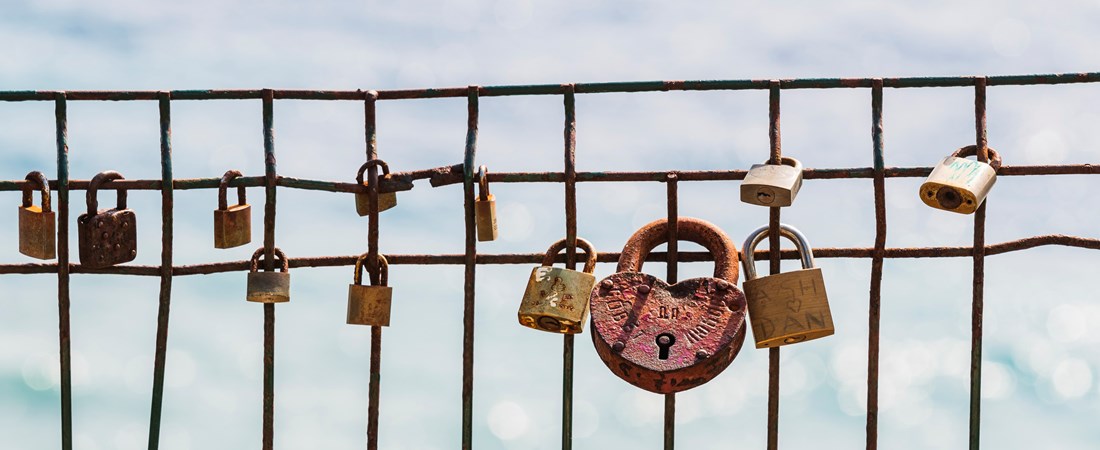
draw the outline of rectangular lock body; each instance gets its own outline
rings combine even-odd
[[[816,339],[834,334],[834,327],[829,307],[821,269],[813,268],[777,274],[745,281],[744,288],[747,300],[751,326],[756,344],[756,348],[776,347]]]
[[[52,211],[44,213],[39,206],[24,207],[20,206],[18,215],[19,237],[19,250],[22,254],[39,259],[47,260],[56,258],[56,214]]]
[[[496,217],[495,198],[492,194],[488,194],[487,200],[482,200],[478,197],[475,203],[477,237],[478,241],[492,241],[497,239],[498,235],[498,230]]]
[[[920,197],[924,203],[934,208],[964,214],[974,213],[984,200],[996,181],[996,170],[988,164],[969,159],[949,156],[936,166],[925,182],[920,187]]]
[[[83,213],[78,219],[78,235],[79,257],[81,265],[90,268],[104,268],[134,260],[136,256],[137,239],[136,226],[136,215],[134,211],[129,209],[111,209],[98,211],[93,217]]]
[[[289,272],[249,272],[247,280],[247,293],[246,300],[251,302],[266,303],[282,303],[290,301],[290,276]]]
[[[387,210],[396,206],[397,202],[396,192],[378,193],[378,195],[378,208],[379,212]],[[370,212],[370,208],[369,195],[365,193],[355,193],[356,209],[359,216],[367,216]]]
[[[741,184],[741,201],[746,203],[770,207],[785,207],[791,205],[802,185],[802,168],[786,165],[754,164],[750,169]]]
[[[227,210],[214,210],[214,248],[225,249],[240,246],[251,242],[251,207],[247,204],[230,206]]]
[[[550,332],[569,334],[581,333],[588,314],[588,301],[596,281],[595,275],[567,269],[542,266],[533,269],[518,312],[519,324],[532,328]]]
[[[390,326],[390,313],[392,301],[392,288],[387,286],[371,286],[353,284],[349,286],[347,314],[347,324],[351,324],[375,326]]]

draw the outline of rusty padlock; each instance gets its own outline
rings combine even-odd
[[[524,326],[553,333],[576,334],[583,332],[583,325],[588,313],[588,299],[595,283],[594,270],[598,254],[590,242],[581,238],[576,238],[576,246],[586,253],[587,258],[582,272],[563,268],[552,267],[555,256],[567,246],[565,238],[556,242],[546,251],[541,266],[533,269],[518,311],[518,322]]]
[[[117,207],[105,210],[98,210],[97,191],[103,183],[124,178],[116,171],[104,171],[94,176],[89,184],[86,197],[87,203],[87,212],[78,217],[78,235],[79,257],[81,265],[88,268],[103,268],[131,261],[136,258],[137,239],[136,226],[136,213],[126,207],[127,191],[121,188],[117,190]]]
[[[684,280],[671,286],[657,277],[640,272],[643,262],[654,248],[668,240],[668,220],[662,219],[649,223],[635,233],[625,244],[616,273],[602,280],[591,294],[592,322],[592,338],[598,354],[611,371],[630,384],[651,392],[668,394],[696,387],[714,378],[730,364],[738,353],[745,337],[746,299],[736,284],[738,277],[738,254],[735,244],[715,225],[697,218],[682,217],[677,220],[678,239],[697,243],[708,249],[715,259],[714,276]]]
[[[348,296],[347,317],[346,324],[377,326],[389,326],[392,297],[392,288],[388,286],[388,262],[382,254],[377,255],[378,284],[362,285],[363,261],[369,257],[369,253],[364,253],[358,257],[355,266],[354,283],[349,286]]]
[[[48,260],[56,257],[56,215],[51,209],[50,191],[47,178],[40,172],[33,171],[26,175],[26,182],[22,191],[22,205],[18,209],[19,250],[22,254],[39,259]],[[41,206],[33,206],[33,189],[41,191]]]
[[[495,198],[489,191],[488,179],[486,165],[481,165],[478,172],[479,186],[479,194],[475,202],[476,221],[477,237],[478,241],[491,241],[496,240],[498,236],[498,232],[495,203]]]
[[[744,289],[747,295],[750,321],[757,348],[776,347],[815,339],[835,334],[821,268],[815,268],[812,250],[804,235],[794,227],[780,223],[780,235],[793,242],[799,252],[803,269],[757,278],[753,253],[757,245],[767,237],[770,228],[766,225],[751,233],[743,245],[744,255],[742,259],[745,273]]]
[[[989,163],[966,159],[966,157],[976,155],[977,146],[971,145],[959,149],[938,164],[920,188],[920,197],[924,203],[931,207],[962,214],[973,214],[984,200],[996,181],[996,174],[1001,165],[1001,157],[994,149],[988,148]]]
[[[384,177],[389,175],[390,171],[388,165],[383,161],[379,159],[375,159],[365,162],[359,169],[356,178],[356,182],[360,185],[365,185],[364,178],[365,173],[371,166],[380,166],[384,174],[378,177],[379,181]],[[381,212],[392,208],[396,206],[397,202],[396,192],[378,192],[378,211]],[[356,209],[359,216],[366,216],[370,214],[369,192],[355,192]]]
[[[803,168],[801,162],[796,159],[788,157],[781,157],[781,164],[756,164],[751,167],[740,186],[741,202],[770,207],[786,207],[792,204],[802,185],[803,179]]]
[[[241,172],[234,170],[229,170],[223,176],[219,184],[218,197],[219,207],[214,212],[214,248],[224,249],[231,248],[251,243],[251,206],[246,203],[246,189],[243,185],[237,187],[237,194],[238,200],[237,204],[231,207],[228,205],[227,196],[228,184],[231,180],[242,176]]]
[[[259,271],[259,259],[265,253],[262,247],[255,251],[251,258],[250,271],[247,276],[246,300],[250,302],[267,303],[282,303],[290,301],[290,285],[289,262],[284,253],[278,248],[273,249],[273,253],[281,263],[281,271]]]

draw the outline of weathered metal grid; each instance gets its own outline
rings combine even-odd
[[[72,449],[71,369],[69,315],[69,279],[71,272],[161,277],[148,448],[158,449],[172,277],[249,270],[248,260],[181,266],[173,266],[173,190],[178,189],[216,189],[220,178],[175,179],[172,174],[170,103],[174,100],[261,99],[263,108],[265,176],[235,178],[229,186],[265,187],[264,242],[265,270],[273,270],[277,187],[339,192],[367,192],[370,198],[368,245],[371,262],[379,249],[377,193],[412,189],[412,180],[429,178],[433,187],[463,182],[466,248],[464,254],[421,254],[387,255],[390,264],[462,264],[465,268],[461,448],[472,448],[473,354],[476,265],[481,264],[533,264],[541,261],[543,253],[477,254],[473,203],[479,96],[562,95],[564,102],[564,171],[491,173],[489,181],[564,183],[567,253],[557,259],[576,268],[576,182],[662,181],[667,187],[667,214],[670,222],[668,251],[651,253],[648,260],[667,260],[667,281],[676,282],[678,261],[708,261],[709,252],[678,252],[676,243],[677,189],[679,181],[742,180],[747,172],[738,170],[627,172],[577,172],[575,164],[575,94],[695,90],[769,90],[770,161],[777,162],[781,156],[780,123],[780,92],[789,89],[871,88],[873,168],[805,169],[806,179],[873,178],[876,230],[873,248],[816,248],[813,253],[819,258],[872,258],[869,307],[866,448],[877,449],[879,326],[883,259],[892,258],[973,257],[970,413],[970,449],[979,448],[984,257],[1052,244],[1100,250],[1100,239],[1058,235],[1037,236],[991,245],[984,244],[985,204],[974,215],[974,245],[969,247],[886,248],[885,178],[928,176],[931,167],[885,168],[881,95],[885,87],[897,88],[974,86],[975,92],[975,131],[979,160],[987,160],[985,105],[987,85],[1046,85],[1100,82],[1100,71],[1092,73],[975,77],[671,81],[480,87],[377,91],[236,90],[173,91],[0,91],[0,101],[53,101],[55,106],[58,179],[50,183],[58,198],[57,263],[0,264],[0,274],[57,273],[61,378],[62,449]],[[108,182],[102,189],[160,190],[162,194],[162,260],[159,266],[131,265],[92,270],[70,263],[68,244],[68,207],[70,190],[87,190],[88,181],[68,179],[67,101],[124,101],[153,99],[159,103],[162,178],[158,180],[125,180]],[[463,165],[398,173],[380,181],[375,167],[369,170],[368,189],[355,184],[279,176],[276,168],[273,115],[274,99],[349,100],[364,101],[367,160],[377,158],[375,112],[377,100],[466,97],[468,102],[468,128]],[[264,332],[263,449],[274,448],[274,304],[264,304]],[[372,327],[367,446],[377,448],[379,410],[381,327]],[[573,334],[563,337],[562,449],[572,448]],[[778,446],[779,348],[769,349],[768,450]],[[1003,166],[998,172],[1002,176],[1077,174],[1100,174],[1100,165]],[[779,249],[780,208],[770,208],[769,250],[756,252],[757,258],[769,258],[772,273],[778,272],[780,259],[797,259],[795,251]],[[356,255],[294,258],[290,267],[353,266]],[[665,396],[664,448],[674,448],[675,394]],[[0,191],[22,190],[25,180],[0,181]],[[600,253],[600,262],[616,262],[618,253]],[[370,271],[371,282],[377,282],[378,271]]]

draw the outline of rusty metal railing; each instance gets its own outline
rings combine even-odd
[[[884,88],[975,87],[975,132],[980,161],[986,158],[985,98],[988,86],[1100,83],[1100,72],[1089,73],[979,77],[884,78],[624,82],[373,91],[240,90],[128,91],[0,91],[0,101],[51,101],[55,103],[57,162],[57,179],[49,183],[57,193],[57,263],[0,264],[0,274],[58,273],[58,288],[62,449],[73,448],[69,311],[70,303],[69,281],[71,273],[88,273],[161,277],[148,448],[158,449],[162,407],[172,279],[177,276],[249,270],[248,260],[177,266],[173,264],[173,191],[217,188],[220,178],[174,179],[172,169],[170,109],[173,101],[228,99],[260,99],[263,106],[265,176],[236,178],[229,186],[265,187],[264,240],[266,271],[274,264],[276,196],[279,187],[336,192],[367,192],[371,199],[367,245],[372,259],[379,249],[377,193],[411,189],[413,180],[429,178],[433,187],[463,182],[466,248],[463,254],[386,254],[390,265],[463,265],[465,269],[462,372],[462,449],[472,448],[475,280],[478,264],[539,264],[543,253],[479,254],[476,246],[473,203],[478,123],[478,98],[484,96],[561,95],[564,103],[564,167],[562,172],[493,172],[488,180],[506,183],[563,183],[565,191],[567,253],[558,257],[570,268],[576,268],[577,182],[659,182],[667,185],[667,215],[672,225],[678,218],[677,183],[709,180],[732,181],[744,179],[744,170],[621,172],[578,172],[575,163],[576,122],[575,94],[708,90],[769,90],[770,161],[781,158],[780,121],[780,94],[785,89],[871,89],[873,167],[847,168],[806,168],[805,179],[873,178],[876,230],[873,248],[814,248],[817,258],[871,258],[868,342],[866,448],[877,449],[880,303],[884,258],[973,258],[970,395],[970,449],[979,447],[984,257],[1047,245],[1100,249],[1100,239],[1058,235],[1037,236],[989,245],[985,243],[985,204],[974,215],[974,244],[966,247],[886,248],[885,178],[922,177],[929,175],[931,167],[885,167],[881,100]],[[157,266],[129,265],[94,270],[69,262],[69,192],[89,188],[86,180],[69,180],[67,132],[67,104],[71,101],[144,101],[158,101],[160,118],[161,180],[121,180],[108,183],[102,189],[160,190],[162,206],[161,264]],[[377,158],[375,115],[376,101],[466,96],[468,104],[468,128],[463,164],[399,173],[381,181],[374,167],[368,171],[370,190],[358,184],[284,177],[277,172],[273,119],[275,99],[360,101],[364,103],[367,159]],[[274,449],[274,304],[264,304],[263,449]],[[379,407],[381,328],[372,326],[367,448],[377,448]],[[562,449],[572,448],[573,335],[563,336]],[[772,347],[769,354],[767,449],[778,447],[778,427],[780,350]],[[1003,166],[998,172],[1001,176],[1100,174],[1100,165]],[[678,262],[711,260],[708,252],[678,252],[674,227],[667,251],[651,253],[647,260],[668,262],[667,279],[675,283]],[[778,272],[780,259],[797,259],[795,251],[779,249],[778,228],[780,208],[771,208],[770,250],[756,252],[757,258],[769,258],[772,273]],[[293,258],[289,267],[353,266],[356,255]],[[671,450],[674,440],[675,395],[665,396],[664,445]],[[21,191],[26,180],[0,181],[0,191]],[[619,253],[600,253],[599,262],[617,262]]]

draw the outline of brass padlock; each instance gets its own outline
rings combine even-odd
[[[780,235],[793,242],[800,254],[803,270],[781,273],[758,278],[754,264],[754,251],[757,245],[768,237],[769,227],[765,226],[751,233],[744,243],[742,261],[746,275],[744,288],[748,301],[749,316],[757,348],[776,347],[815,339],[835,334],[821,269],[814,267],[812,250],[804,235],[792,226],[780,223]]]
[[[134,260],[137,253],[136,213],[126,207],[127,191],[121,188],[117,190],[117,207],[105,210],[98,210],[97,191],[105,182],[124,179],[119,173],[114,171],[105,171],[98,174],[90,181],[87,192],[87,212],[78,217],[78,231],[79,257],[81,265],[87,268],[104,268]]]
[[[751,167],[740,186],[741,202],[770,207],[783,207],[790,206],[793,202],[802,185],[803,179],[803,168],[801,162],[796,159],[788,157],[781,157],[781,164],[756,164]]]
[[[568,269],[551,267],[556,255],[566,247],[566,240],[560,240],[553,244],[546,252],[541,266],[533,269],[518,312],[519,323],[524,326],[553,333],[574,334],[581,333],[588,313],[588,300],[595,282],[594,270],[598,254],[590,242],[581,238],[576,238],[576,245],[586,253],[587,258],[582,272]]]
[[[51,209],[50,191],[47,178],[40,172],[33,171],[26,175],[27,182],[24,186],[22,192],[22,204],[19,208],[18,218],[19,234],[19,250],[22,254],[39,259],[48,260],[56,257],[56,225],[55,214]],[[33,206],[33,191],[36,187],[41,193],[41,206]]]
[[[495,203],[495,198],[489,191],[486,165],[481,165],[478,173],[479,181],[479,194],[475,202],[476,221],[477,237],[478,241],[492,241],[497,239],[498,235],[498,230]]]
[[[252,256],[250,270],[247,277],[247,283],[246,300],[250,302],[267,303],[281,303],[290,301],[290,285],[289,262],[284,253],[278,248],[273,249],[273,253],[281,263],[281,271],[258,271],[260,257],[264,254],[264,248],[260,247]]]
[[[384,256],[379,254],[377,260],[376,267],[378,271],[378,284],[362,285],[363,261],[368,258],[369,253],[364,253],[358,257],[355,265],[354,284],[349,285],[347,315],[347,324],[378,326],[389,326],[392,297],[392,288],[388,286],[388,262]]]
[[[251,242],[251,206],[246,203],[246,188],[242,185],[237,188],[238,204],[231,207],[228,205],[227,196],[228,184],[231,180],[242,176],[241,172],[234,170],[229,170],[223,176],[219,184],[218,198],[219,206],[214,212],[214,248],[224,249],[236,247],[247,244]]]
[[[390,171],[388,165],[383,161],[379,159],[376,159],[365,162],[359,169],[356,178],[356,182],[360,185],[365,185],[364,176],[366,170],[373,166],[381,166],[383,173],[379,178],[379,180],[389,175]],[[396,206],[397,202],[396,192],[378,192],[378,211],[381,212],[392,208]],[[365,192],[355,192],[356,209],[359,216],[366,216],[370,214],[370,208],[369,193]]]
[[[1001,165],[1001,158],[994,149],[988,148],[989,163],[966,159],[966,157],[976,155],[977,146],[971,145],[959,149],[938,164],[920,188],[920,196],[923,202],[931,207],[962,214],[973,214],[984,200],[996,181],[996,173]]]

